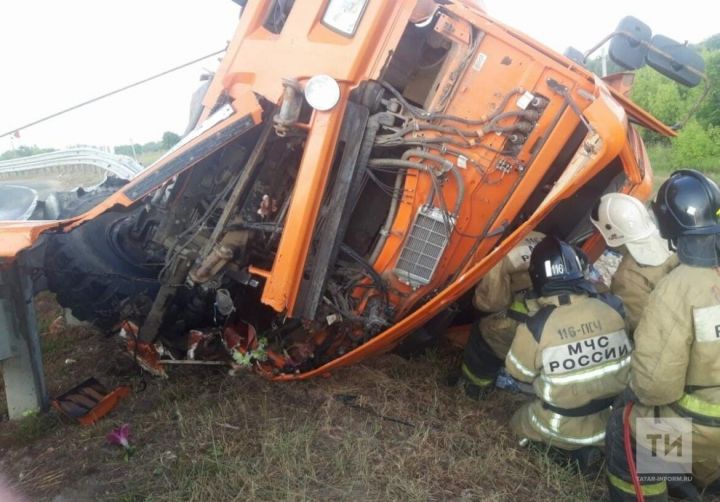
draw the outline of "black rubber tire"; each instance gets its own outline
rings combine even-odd
[[[83,224],[69,232],[50,235],[47,243],[45,257],[45,271],[49,288],[55,294],[60,305],[71,310],[74,316],[81,320],[90,322],[102,329],[108,329],[121,320],[121,308],[127,300],[143,296],[153,299],[159,286],[155,280],[158,271],[132,263],[118,253],[110,242],[110,228],[119,221],[128,217],[128,213],[109,211]],[[66,209],[67,214],[81,214],[95,206],[110,194],[104,190],[87,194],[80,198],[77,203]]]

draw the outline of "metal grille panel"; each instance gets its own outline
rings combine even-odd
[[[406,240],[405,245],[397,262],[394,271],[400,280],[414,286],[425,285],[429,283],[448,243],[447,231],[442,211],[436,208],[422,207],[418,213],[410,234]],[[448,220],[452,225],[452,220],[448,216]]]

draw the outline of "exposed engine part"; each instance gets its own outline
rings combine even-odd
[[[275,131],[277,135],[282,137],[286,135],[288,131],[294,124],[298,122],[302,108],[303,102],[303,91],[298,81],[294,79],[283,79],[283,100],[280,109],[273,119],[275,126]]]
[[[499,159],[495,166],[497,170],[505,174],[510,174],[508,173],[512,172],[513,166],[511,162],[506,159]]]
[[[494,119],[503,112],[512,97],[516,95],[525,93],[525,89],[521,87],[517,87],[513,89],[505,95],[500,103],[492,113],[487,116],[476,119],[471,119],[460,117],[455,115],[431,112],[419,108],[409,103],[398,90],[385,81],[380,82],[405,108],[410,113],[415,117],[426,121],[439,120],[458,122],[467,125],[483,125]]]
[[[452,214],[457,216],[464,197],[465,188],[463,179],[456,165],[450,161],[441,156],[417,149],[412,149],[404,152],[400,159],[381,158],[371,159],[368,165],[376,167],[390,167],[400,169],[414,169],[426,172],[432,175],[434,179],[448,171],[452,173],[457,183],[458,195]],[[441,170],[436,170],[421,162],[410,161],[409,158],[417,157],[438,163],[441,167]]]
[[[189,272],[189,277],[193,283],[199,284],[207,281],[214,276],[232,259],[234,252],[232,248],[223,244],[219,244],[214,247],[212,251],[201,264]]]
[[[276,214],[278,210],[277,201],[271,198],[269,194],[264,194],[261,201],[260,206],[257,211],[257,214],[264,220],[268,219]]]
[[[532,100],[530,104],[530,108],[531,107],[541,111],[545,109],[549,103],[548,99],[542,96],[535,96]]]
[[[417,145],[428,147],[440,144],[443,150],[449,151],[453,146],[464,148],[480,148],[496,153],[501,153],[514,156],[520,151],[516,144],[503,151],[489,145],[482,139],[491,133],[507,134],[517,132],[527,135],[534,129],[548,101],[544,98],[528,93],[523,88],[515,88],[505,95],[495,110],[485,118],[470,121],[450,115],[427,112],[411,104],[395,89],[387,83],[382,83],[394,97],[388,101],[388,107],[397,117],[405,119],[405,124],[392,133],[378,137],[376,142],[378,146],[388,147],[404,145],[408,146]],[[448,124],[442,125],[432,122],[437,120],[456,121],[468,125],[482,125],[480,129],[461,129]],[[522,109],[504,111],[513,95],[521,94],[517,105]],[[442,132],[442,136],[425,137],[424,131]],[[504,123],[513,119],[517,121]]]
[[[449,238],[449,230],[446,225],[448,216],[440,209],[426,206],[422,206],[418,213],[410,233],[403,248],[394,270],[399,279],[414,287],[429,283],[447,245]],[[455,224],[453,219],[450,224]]]
[[[224,288],[216,290],[215,307],[218,313],[224,317],[228,317],[236,310],[234,304],[232,297],[230,293],[227,289]]]
[[[245,164],[236,183],[228,186],[232,188],[223,209],[222,213],[213,229],[212,234],[202,249],[201,256],[207,256],[211,251],[213,247],[223,233],[238,209],[238,205],[246,202],[246,198],[252,183],[256,178],[258,169],[263,158],[264,151],[272,130],[271,123],[269,120],[264,126],[259,138]]]
[[[190,271],[189,278],[193,284],[201,284],[206,282],[216,276],[235,255],[239,251],[245,249],[250,235],[248,231],[238,230],[234,230],[227,233],[220,242],[216,245],[208,256],[198,265]]]
[[[508,135],[508,140],[509,142],[517,145],[518,144],[523,144],[527,140],[527,136],[522,134],[515,133],[515,134]]]

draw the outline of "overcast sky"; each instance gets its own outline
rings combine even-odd
[[[3,81],[0,89],[0,133],[45,115],[224,47],[233,34],[239,9],[231,0],[37,0],[13,1],[0,1],[0,45],[2,49]],[[561,52],[570,44],[584,51],[610,32],[624,15],[634,15],[649,25],[653,30],[681,41],[698,42],[720,31],[713,1],[623,0],[586,1],[560,0],[484,0],[490,14]],[[181,133],[186,124],[190,95],[198,85],[203,68],[214,69],[218,61],[211,59],[203,63],[40,125],[20,131],[20,139],[0,138],[0,152],[21,144],[60,147],[76,144],[110,145],[157,140],[166,129]],[[296,0],[300,5],[311,0]]]

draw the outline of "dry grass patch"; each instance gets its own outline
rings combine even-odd
[[[604,494],[603,481],[588,481],[549,461],[546,456],[517,446],[506,425],[520,398],[498,391],[482,404],[469,400],[457,389],[443,384],[456,360],[434,354],[410,361],[391,354],[337,372],[330,378],[294,383],[271,383],[252,375],[230,377],[216,368],[175,368],[169,381],[149,380],[144,391],[135,368],[119,351],[115,341],[93,332],[75,329],[67,332],[70,343],[45,356],[48,382],[53,395],[92,375],[110,386],[130,382],[136,391],[109,416],[94,427],[82,428],[52,415],[26,426],[0,422],[0,470],[31,500],[155,500],[159,501],[260,500],[499,500],[521,499],[570,501],[598,499]],[[126,462],[120,450],[105,443],[104,435],[121,422],[131,424],[136,454]],[[63,361],[71,357],[79,362],[67,366]]]

